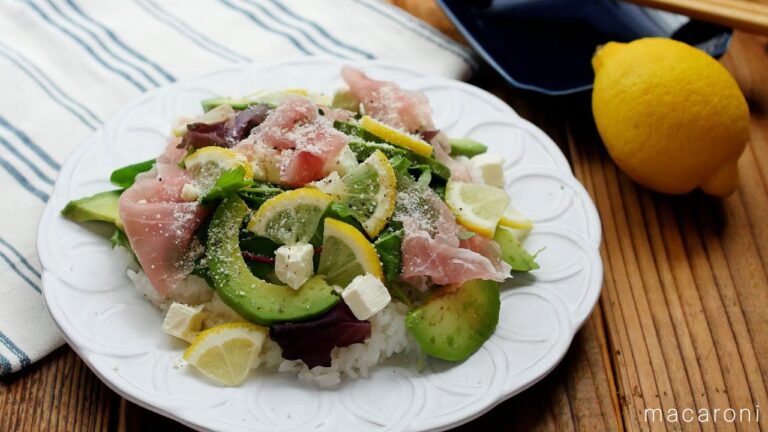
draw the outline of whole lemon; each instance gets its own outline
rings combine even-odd
[[[720,63],[702,51],[680,42],[662,38],[644,38],[627,44],[611,42],[599,49],[592,60],[595,76],[592,105],[595,122],[610,155],[620,168],[639,184],[662,193],[683,194],[699,187],[707,193],[722,196],[732,193],[738,185],[737,161],[749,138],[749,111],[746,101],[734,79]]]

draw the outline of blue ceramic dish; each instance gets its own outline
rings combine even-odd
[[[689,21],[683,17],[613,0],[436,0],[448,16],[477,52],[513,86],[552,95],[568,94],[590,89],[594,78],[590,61],[597,47],[609,41],[630,41],[641,37],[658,36],[670,37],[698,47],[715,57],[723,56],[728,46],[733,32],[729,29],[698,21]]]

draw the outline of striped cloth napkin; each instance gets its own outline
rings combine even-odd
[[[430,74],[459,78],[467,77],[474,64],[470,51],[398,9],[378,0],[135,0],[119,2],[92,0],[0,0],[0,157],[0,343],[0,377],[30,365],[65,342],[46,310],[41,293],[41,271],[34,246],[38,220],[64,158],[77,144],[96,129],[122,105],[147,90],[219,65],[301,55],[336,56],[353,60],[379,58],[407,63]]]

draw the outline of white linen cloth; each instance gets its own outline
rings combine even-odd
[[[408,64],[427,73],[454,78],[466,78],[475,65],[470,51],[402,11],[379,0],[135,0],[118,1],[80,0],[0,0],[0,376],[18,371],[46,355],[65,342],[48,314],[41,293],[40,266],[34,246],[38,221],[62,162],[73,148],[127,102],[147,90],[219,65],[305,55],[337,56],[353,60],[378,58]]]

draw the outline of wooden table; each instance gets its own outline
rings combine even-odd
[[[696,193],[681,197],[662,196],[639,188],[619,172],[607,156],[594,127],[588,94],[555,98],[507,88],[493,73],[485,69],[473,82],[505,98],[516,111],[543,129],[558,143],[598,207],[603,223],[602,257],[605,265],[605,283],[600,303],[576,337],[565,359],[551,374],[536,385],[459,430],[551,431],[570,430],[749,430],[768,429],[768,417],[764,423],[692,422],[647,422],[645,409],[677,410],[681,415],[684,409],[752,409],[759,406],[768,411],[768,223],[768,39],[737,33],[723,63],[734,74],[749,102],[752,113],[751,142],[739,163],[742,177],[739,192],[722,201]],[[126,401],[107,388],[67,346],[27,370],[0,381],[0,431],[106,431],[185,430],[184,427]]]

